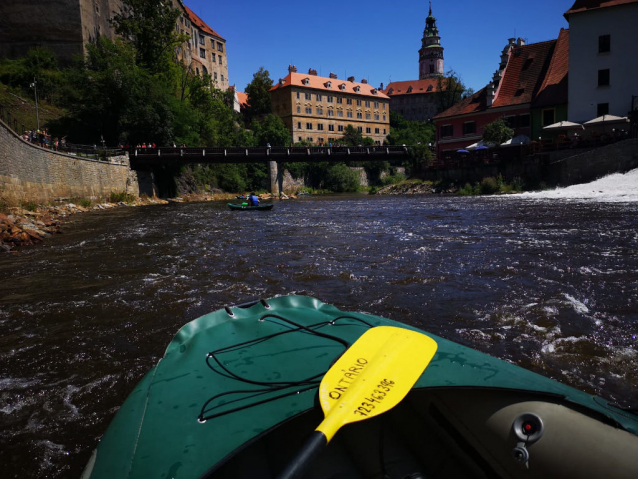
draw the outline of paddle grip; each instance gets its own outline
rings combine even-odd
[[[327,444],[327,437],[320,431],[314,431],[302,448],[279,476],[278,479],[294,479],[302,477],[302,473],[310,463],[323,449]]]

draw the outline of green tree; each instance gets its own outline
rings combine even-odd
[[[356,128],[350,124],[345,127],[343,136],[339,139],[339,143],[349,146],[357,146],[363,144],[363,137],[362,133]]]
[[[161,0],[122,0],[123,5],[120,12],[115,14],[111,20],[117,34],[134,45],[138,63],[144,66],[154,73],[164,72],[172,66],[175,49],[188,40],[189,36],[176,32],[175,25],[181,11],[172,7],[172,2]]]
[[[331,166],[327,169],[324,180],[325,187],[334,192],[355,192],[359,189],[360,183],[360,179],[359,174],[351,169],[343,163],[339,163]]]
[[[246,86],[245,91],[248,97],[247,101],[248,105],[247,112],[248,116],[251,121],[256,117],[262,115],[267,115],[272,112],[271,99],[269,91],[273,84],[273,82],[269,76],[269,72],[262,67],[257,72],[253,74],[253,80]]]
[[[465,96],[473,94],[473,90],[469,89],[462,81],[459,75],[453,70],[449,70],[445,76],[439,76],[437,80],[437,84],[435,92],[438,110],[439,113],[446,110],[463,99]]]
[[[514,134],[514,130],[508,127],[504,120],[500,118],[485,126],[483,136],[483,141],[487,142],[491,142],[499,145],[503,143],[512,138]]]
[[[257,145],[262,146],[269,144],[272,146],[287,146],[290,142],[290,133],[281,118],[272,114],[268,114],[262,121],[254,120],[251,128],[255,137]]]

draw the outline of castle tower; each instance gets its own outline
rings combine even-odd
[[[426,25],[422,41],[422,46],[419,52],[419,79],[426,79],[435,78],[440,75],[444,75],[444,70],[443,47],[441,47],[439,34],[435,19],[432,14],[431,1],[430,2],[429,15],[426,20]]]

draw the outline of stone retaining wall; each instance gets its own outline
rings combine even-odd
[[[105,161],[82,158],[72,155],[60,153],[36,146],[23,140],[0,121],[0,195],[9,200],[43,203],[64,198],[84,198],[107,197],[113,192],[126,192],[139,197],[140,191],[137,173],[131,170],[128,155],[112,157]]]

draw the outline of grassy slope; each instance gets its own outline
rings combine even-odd
[[[6,120],[8,110],[12,117],[18,120],[18,129],[21,129],[21,125],[24,125],[26,129],[34,129],[37,124],[35,102],[34,98],[26,98],[22,95],[11,92],[9,88],[5,85],[0,83],[0,105],[4,106],[5,111],[3,120]],[[63,110],[47,104],[44,104],[39,101],[38,106],[40,122],[40,127],[46,127],[48,121],[57,119],[63,116]],[[23,133],[22,130],[17,133]],[[13,128],[13,120],[11,125]]]

